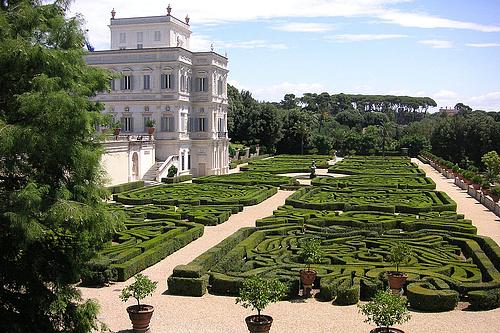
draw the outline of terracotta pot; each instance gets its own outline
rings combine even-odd
[[[245,321],[247,325],[248,330],[252,333],[268,333],[270,330],[273,320],[272,316],[262,315],[260,317],[257,315],[252,315],[245,318]]]
[[[407,279],[407,274],[400,272],[389,272],[387,273],[388,277],[388,280],[390,289],[401,289],[405,283]]]
[[[318,273],[314,270],[309,270],[305,269],[307,270],[301,270],[300,273],[301,281],[304,286],[309,286],[313,284],[316,278],[317,274]]]
[[[150,305],[135,305],[127,307],[127,311],[133,326],[133,333],[145,333],[150,331],[149,324],[154,311],[154,307]]]
[[[121,128],[114,128],[113,131],[114,135],[117,136],[120,134]]]
[[[148,135],[150,135],[154,134],[155,130],[155,128],[153,127],[148,127],[147,130]]]
[[[492,199],[494,202],[498,202],[500,200],[500,196],[492,195],[491,194]]]
[[[376,328],[371,330],[370,333],[405,333],[402,330],[390,327],[388,329],[384,327],[378,327]]]
[[[472,185],[474,189],[475,191],[476,189],[476,191],[480,189],[480,184],[474,184]]]
[[[482,188],[481,190],[485,196],[490,195],[491,190],[489,189]]]

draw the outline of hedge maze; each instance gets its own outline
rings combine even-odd
[[[360,300],[370,300],[377,290],[387,287],[386,271],[395,270],[389,259],[390,249],[397,242],[405,242],[413,251],[409,261],[399,268],[409,276],[404,290],[412,308],[424,311],[447,311],[455,308],[459,300],[469,301],[471,309],[492,309],[500,306],[500,247],[488,237],[478,236],[471,222],[455,212],[456,205],[446,194],[425,188],[410,189],[415,185],[434,185],[423,177],[422,181],[415,180],[415,176],[393,177],[382,174],[376,177],[366,176],[349,179],[341,185],[328,179],[315,181],[315,186],[301,189],[288,198],[287,204],[274,211],[273,215],[256,221],[256,227],[241,229],[188,264],[177,266],[168,280],[169,292],[173,294],[201,296],[208,291],[215,294],[237,295],[244,278],[251,276],[277,277],[288,285],[290,298],[296,296],[300,287],[299,271],[305,267],[298,254],[302,244],[308,238],[319,238],[325,256],[322,262],[311,266],[319,273],[313,287],[319,290],[318,297],[342,305],[354,304]],[[408,158],[388,158],[384,163],[402,171],[415,169]],[[353,158],[361,170],[363,164],[375,170],[373,158]],[[386,170],[384,166],[379,166],[379,170]]]
[[[113,195],[114,200],[123,204],[132,205],[152,204],[159,205],[178,205],[182,204],[197,205],[210,205],[233,204],[254,205],[263,201],[277,192],[277,188],[269,185],[258,185],[252,186],[219,184],[176,184],[172,185],[161,185],[143,188]]]
[[[277,188],[270,185],[247,186],[226,184],[191,184],[161,185],[136,189],[114,195],[117,204],[109,204],[109,209],[119,215],[124,222],[124,229],[116,232],[113,239],[100,253],[98,258],[88,263],[87,268],[82,277],[82,283],[89,285],[102,284],[111,280],[124,281],[137,273],[154,264],[203,235],[204,227],[220,224],[228,220],[230,216],[243,210],[243,206],[257,204],[271,196],[277,192]]]
[[[354,210],[363,211],[370,210],[391,212],[416,213],[431,211],[452,211],[456,210],[456,205],[445,192],[417,190],[381,189],[374,188],[344,189],[338,189],[327,187],[309,187],[300,189],[287,199],[286,203],[295,207],[300,208],[335,210],[347,211]]]
[[[327,186],[335,188],[358,187],[372,187],[381,188],[404,189],[420,189],[431,190],[435,189],[436,185],[433,180],[427,177],[415,176],[389,176],[381,177],[377,175],[365,176],[357,175],[359,176],[349,176],[337,178],[329,177],[317,177],[312,180],[312,185],[319,186]]]
[[[262,185],[260,184],[276,186],[277,187],[285,185],[291,186],[295,186],[299,184],[294,178],[283,176],[278,176],[270,173],[262,172],[245,172],[241,173],[237,173],[226,175],[218,175],[206,176],[193,179],[193,183],[222,183],[226,184],[249,185]]]
[[[275,174],[294,173],[309,173],[311,169],[311,166],[314,160],[317,168],[324,169],[328,168],[328,162],[331,158],[330,156],[320,155],[279,155],[273,158],[254,161],[250,161],[248,165],[239,167],[241,171],[264,172]]]

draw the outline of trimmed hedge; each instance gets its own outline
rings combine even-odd
[[[421,283],[412,283],[407,286],[407,296],[411,307],[416,310],[432,312],[440,312],[453,310],[457,306],[459,299],[459,292],[452,290],[436,290],[432,284],[423,282]]]
[[[182,176],[169,177],[161,178],[161,182],[169,184],[179,183],[191,180],[193,179],[192,175],[180,175]]]
[[[131,190],[139,188],[144,187],[145,183],[144,181],[140,180],[141,181],[136,181],[107,187],[107,189],[112,193],[110,194],[114,194]]]
[[[365,211],[369,210],[387,212],[392,213],[397,212],[417,214],[421,212],[438,211],[456,211],[456,204],[445,192],[416,190],[377,189],[367,188],[345,189],[340,190],[329,187],[307,187],[299,190],[286,199],[286,204],[299,208],[303,208],[320,210],[324,209],[329,210],[352,210]]]
[[[226,184],[249,185],[260,185],[260,184],[276,186],[277,187],[285,185],[290,186],[294,186],[299,184],[298,181],[293,178],[284,176],[278,176],[273,174],[267,173],[244,172],[242,173],[237,173],[225,175],[218,175],[206,176],[193,179],[193,183],[222,183]]]
[[[494,288],[496,289],[484,290],[480,290],[472,291],[468,293],[468,301],[470,302],[470,306],[471,310],[489,310],[494,309],[500,307],[500,288]]]
[[[317,177],[311,180],[312,185],[317,186],[328,186],[341,189],[347,187],[359,187],[382,188],[405,189],[422,189],[431,190],[435,189],[436,185],[434,181],[428,177],[414,176],[388,176],[384,177],[378,176],[366,176],[358,175],[356,176],[350,176],[337,178],[329,177]]]
[[[176,184],[172,185],[159,185],[126,192],[114,195],[114,200],[123,204],[130,205],[142,205],[146,204],[165,205],[179,205],[183,204],[194,205],[229,205],[233,204],[254,205],[259,203],[277,193],[277,188],[272,186],[266,185],[245,186],[239,185],[217,184]]]

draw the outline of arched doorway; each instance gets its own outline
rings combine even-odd
[[[132,179],[133,181],[138,180],[139,174],[139,168],[138,153],[136,152],[134,152],[132,158]]]

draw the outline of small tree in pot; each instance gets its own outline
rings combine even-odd
[[[498,202],[500,198],[500,185],[496,185],[496,186],[492,188],[490,192],[490,196],[492,197],[493,201]]]
[[[389,327],[396,324],[401,324],[409,320],[411,316],[408,311],[407,304],[407,300],[398,295],[393,294],[390,290],[386,291],[379,291],[377,293],[372,301],[363,305],[358,305],[361,313],[368,317],[365,322],[376,324],[378,327],[370,331],[370,333],[379,333],[383,332],[392,333],[405,333],[401,330]]]
[[[472,177],[473,187],[475,190],[479,190],[483,181],[483,179],[480,175],[476,174]]]
[[[150,135],[154,134],[155,128],[155,124],[156,124],[155,120],[151,119],[147,119],[145,125],[145,126],[147,129],[148,134]]]
[[[390,253],[389,259],[396,267],[396,272],[392,271],[388,272],[388,280],[390,288],[393,289],[399,290],[404,284],[406,282],[407,276],[406,274],[399,271],[399,266],[406,263],[411,259],[412,252],[410,248],[406,243],[400,242],[396,242],[394,246],[391,248]]]
[[[127,307],[127,311],[132,322],[134,332],[139,333],[148,332],[150,320],[153,314],[154,308],[153,306],[140,303],[141,300],[148,296],[152,295],[156,288],[158,282],[153,282],[146,276],[139,273],[135,277],[135,282],[124,288],[119,296],[121,300],[125,302],[132,297],[136,299],[138,305],[134,305]]]
[[[261,315],[261,311],[264,310],[267,305],[279,301],[287,293],[287,287],[283,283],[276,279],[265,279],[258,276],[252,276],[244,281],[239,296],[236,300],[237,305],[239,302],[245,309],[250,307],[254,310],[257,310],[258,315],[252,315],[245,318],[246,323],[249,331],[253,333],[265,333],[269,332],[273,319],[271,316]]]
[[[321,240],[317,238],[306,238],[301,244],[301,248],[298,253],[300,259],[307,265],[306,269],[300,271],[301,277],[301,281],[303,285],[304,289],[304,296],[309,297],[312,286],[315,280],[317,275],[316,271],[311,269],[311,264],[320,263],[324,257],[324,253],[321,247]]]

